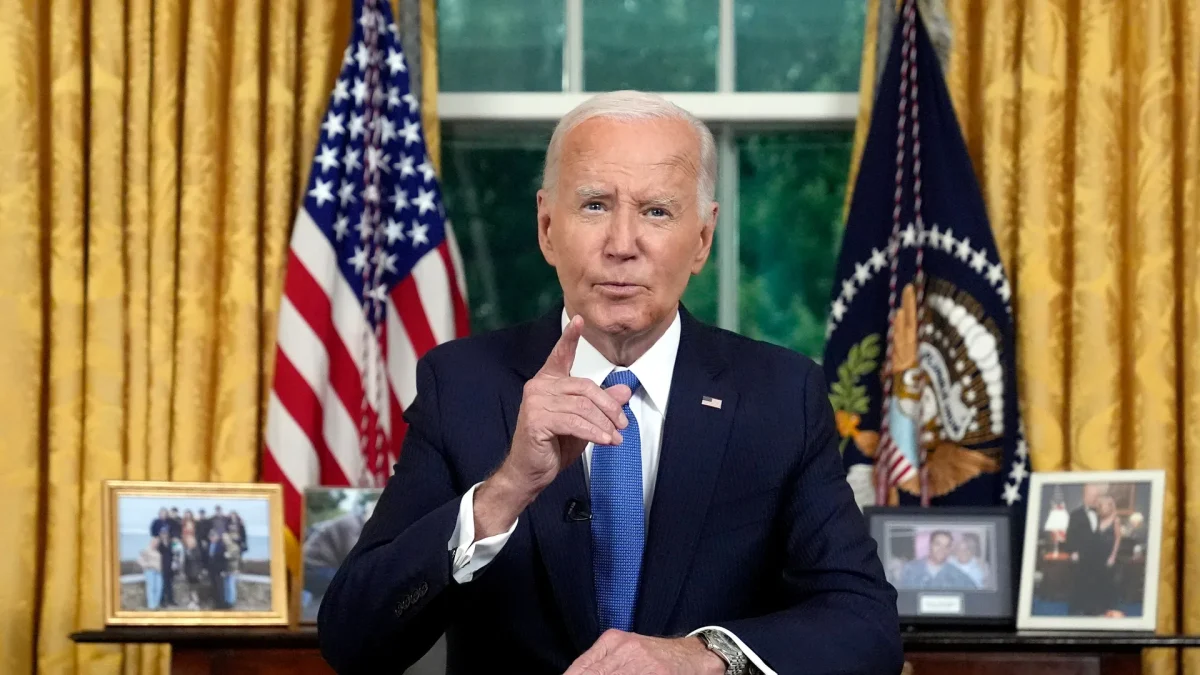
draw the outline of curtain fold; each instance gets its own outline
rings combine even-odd
[[[0,169],[0,367],[7,377],[0,391],[0,423],[6,444],[0,455],[0,507],[8,514],[0,569],[0,673],[167,673],[170,655],[165,647],[74,646],[69,633],[103,626],[100,496],[104,479],[192,480],[238,482],[257,480],[280,293],[289,234],[326,103],[349,35],[353,1],[267,0],[154,2],[150,0],[0,0],[0,59],[0,119],[9,151]],[[436,58],[422,59],[423,93],[430,111],[436,90]],[[422,0],[422,16],[435,17],[432,1]]]
[[[1178,602],[1200,590],[1200,496],[1194,486],[1200,478],[1200,244],[1200,8],[1195,1],[1016,0],[1012,2],[946,3],[953,34],[947,81],[1008,273],[1014,281],[1020,395],[1035,470],[1166,469],[1167,483],[1157,626],[1163,632],[1200,631],[1200,606]],[[1200,674],[1200,654],[1159,650],[1145,655],[1146,672]],[[874,90],[875,31],[868,26],[864,47],[863,92],[856,145],[861,148]]]

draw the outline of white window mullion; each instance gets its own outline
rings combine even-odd
[[[583,20],[583,0],[564,0],[564,21],[565,33],[564,37],[563,72],[562,91],[570,93],[584,92],[584,75],[583,40],[584,25]]]
[[[793,128],[820,127],[852,127],[857,118],[858,96],[854,93],[802,92],[752,92],[720,93],[662,92],[663,96],[710,124],[778,124]],[[550,92],[440,92],[438,98],[439,117],[446,122],[506,122],[555,123],[570,110],[588,98],[589,94]]]
[[[718,190],[717,198],[720,208],[716,230],[718,278],[718,326],[733,331],[738,331],[738,306],[740,267],[739,222],[739,177],[736,141],[734,127],[727,124],[716,130],[718,150]]]
[[[719,22],[717,72],[717,91],[723,93],[733,93],[736,89],[736,40],[734,10],[734,0],[719,0]]]
[[[717,247],[718,295],[718,326],[736,332],[738,328],[738,290],[740,271],[737,149],[732,125],[725,123],[716,128],[718,151],[718,199],[720,210],[716,231]],[[717,71],[717,96],[730,96],[736,89],[736,39],[734,19],[734,0],[719,0],[719,21]]]

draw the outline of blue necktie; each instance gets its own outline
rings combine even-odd
[[[627,402],[623,409],[629,425],[621,431],[622,444],[615,446],[594,445],[592,452],[590,476],[591,525],[594,583],[601,631],[613,628],[631,631],[638,590],[644,545],[644,511],[641,448],[639,425]],[[606,388],[619,384],[627,385],[635,393],[641,384],[630,370],[611,372],[601,385]]]

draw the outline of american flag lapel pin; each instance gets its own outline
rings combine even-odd
[[[722,408],[722,400],[720,399],[708,396],[703,396],[701,403],[706,406],[718,409]]]

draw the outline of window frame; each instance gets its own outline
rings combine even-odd
[[[718,148],[718,176],[717,199],[721,206],[720,225],[717,229],[716,260],[718,279],[718,326],[737,332],[739,325],[738,288],[740,273],[739,220],[739,176],[736,138],[742,133],[772,130],[853,129],[858,116],[859,92],[740,92],[736,90],[736,40],[734,0],[719,0],[719,24],[716,92],[656,92],[697,116],[712,128]],[[443,128],[502,128],[514,125],[551,125],[590,96],[583,79],[583,0],[564,0],[563,86],[561,92],[438,92],[438,116]]]

